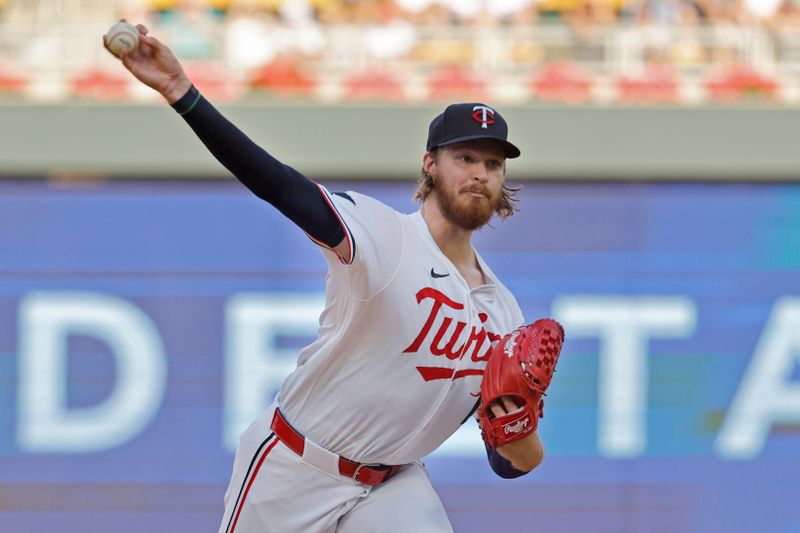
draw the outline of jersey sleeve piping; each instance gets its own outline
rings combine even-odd
[[[356,253],[356,243],[350,230],[325,188],[314,182],[323,197],[337,218],[344,232],[347,241],[350,254],[349,260],[345,259],[336,249],[306,233],[309,238],[318,245],[333,252],[342,264],[351,264],[354,262]]]

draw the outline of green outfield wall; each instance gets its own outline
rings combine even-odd
[[[522,150],[524,156],[508,165],[511,178],[523,180],[604,180],[692,179],[715,180],[800,180],[800,114],[797,109],[783,107],[765,108],[618,108],[505,107],[501,110],[510,123],[510,137]],[[0,177],[86,177],[139,178],[162,177],[221,178],[228,174],[205,150],[179,116],[165,105],[0,105]],[[428,124],[443,106],[412,107],[366,106],[243,105],[221,106],[223,112],[257,142],[279,158],[308,175],[322,179],[351,178],[408,179],[417,176]]]

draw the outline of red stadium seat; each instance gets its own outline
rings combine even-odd
[[[70,85],[73,94],[80,98],[102,101],[111,101],[124,100],[130,98],[130,88],[131,78],[129,74],[123,70],[109,71],[97,68],[91,68],[74,77],[71,81]]]
[[[296,61],[289,58],[277,58],[269,63],[250,71],[248,83],[252,89],[267,91],[280,96],[307,96],[315,91],[317,83],[313,78],[302,71],[298,66]]]
[[[437,100],[469,100],[484,101],[488,99],[488,86],[485,79],[476,72],[457,65],[448,65],[435,70],[429,75],[427,83],[429,92],[429,98]]]
[[[344,95],[346,99],[353,100],[375,100],[392,101],[396,102],[405,100],[405,92],[402,81],[392,74],[384,72],[367,71],[352,74],[344,80]]]
[[[0,59],[0,94],[5,93],[22,93],[29,81],[19,70],[15,65],[1,61]]]
[[[184,68],[188,76],[199,90],[210,99],[218,101],[230,101],[241,97],[245,90],[240,83],[237,83],[232,74],[221,65],[215,62],[207,61],[192,61],[184,64]]]
[[[594,79],[590,72],[576,65],[568,63],[550,63],[534,71],[529,82],[529,87],[536,99],[572,104],[580,104],[590,100]]]
[[[664,63],[653,63],[647,65],[641,73],[620,75],[615,81],[617,92],[617,99],[618,103],[632,104],[675,103],[679,101],[680,72],[674,66]]]
[[[777,80],[745,64],[736,64],[717,72],[713,72],[706,78],[705,87],[708,92],[710,99],[722,103],[733,103],[751,99],[776,100],[779,86]]]

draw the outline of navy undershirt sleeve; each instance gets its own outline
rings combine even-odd
[[[193,87],[172,106],[184,119],[215,158],[254,194],[271,204],[316,240],[334,248],[344,239],[345,234],[337,216],[315,183],[291,167],[280,162],[257,145],[227,119]]]
[[[519,477],[526,474],[527,472],[518,470],[512,465],[511,461],[507,459],[498,453],[497,450],[490,449],[486,445],[488,460],[494,472],[501,477],[508,479]]]

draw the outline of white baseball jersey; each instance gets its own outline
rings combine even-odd
[[[333,195],[322,189],[341,219],[352,254],[346,265],[334,251],[323,250],[328,264],[325,310],[320,317],[319,338],[300,352],[297,367],[282,385],[277,400],[287,420],[307,438],[329,450],[362,463],[404,464],[420,459],[440,446],[474,410],[479,394],[481,378],[492,343],[524,322],[517,302],[478,254],[478,260],[488,283],[472,289],[434,241],[420,212],[404,215],[369,197],[354,192]]]

